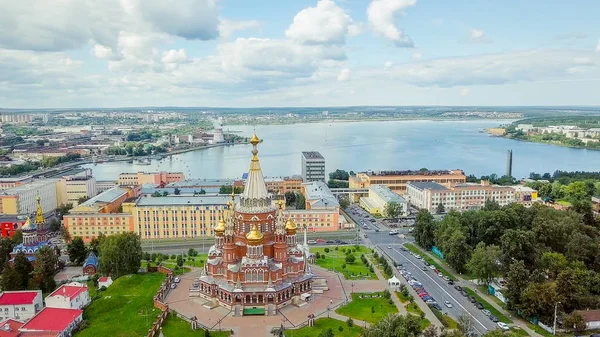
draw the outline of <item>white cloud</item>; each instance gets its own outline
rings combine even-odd
[[[139,0],[100,0],[92,1],[70,0],[53,1],[41,0],[23,0],[21,1],[2,1],[0,16],[0,48],[23,50],[48,51],[61,51],[80,48],[91,42],[115,50],[121,33],[125,31],[140,34],[162,33],[189,39],[209,40],[218,37],[218,14],[215,0],[179,0],[176,7],[168,0],[143,1]],[[107,56],[100,51],[100,55]]]
[[[346,68],[345,68],[341,70],[339,75],[337,78],[338,81],[345,81],[349,80],[350,76],[350,70]]]
[[[468,96],[470,92],[470,89],[468,88],[462,88],[460,91],[460,95],[463,96]]]
[[[419,52],[416,51],[412,53],[412,59],[415,60],[420,60],[422,58],[422,54]]]
[[[188,61],[188,58],[184,49],[174,50],[176,49],[172,49],[162,54],[164,55],[163,56],[161,60],[164,63],[184,63]]]
[[[230,37],[234,32],[252,29],[255,29],[261,27],[261,23],[256,20],[234,21],[236,20],[221,19],[218,29],[219,29],[219,35],[224,38]]]
[[[368,20],[374,31],[390,40],[398,47],[413,47],[414,45],[412,39],[396,26],[396,16],[403,11],[403,10],[416,4],[416,0],[372,0],[367,10]]]
[[[393,67],[393,63],[389,61],[388,61],[384,63],[384,69],[391,69]]]
[[[114,56],[112,49],[112,48],[96,44],[94,47],[93,51],[95,56],[100,59],[108,59]]]
[[[470,33],[469,34],[469,38],[470,42],[475,43],[490,43],[491,41],[483,30],[477,29],[471,29]]]
[[[345,44],[346,34],[357,35],[360,31],[360,27],[354,24],[350,16],[332,0],[320,0],[315,7],[309,7],[302,10],[294,17],[293,22],[286,31],[286,37],[299,43],[308,44],[333,44],[340,45]]]
[[[596,52],[600,52],[600,40],[599,40],[596,46]]]

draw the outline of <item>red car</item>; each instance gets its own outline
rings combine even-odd
[[[323,239],[317,239],[316,242],[319,243],[324,243],[327,242]]]
[[[421,297],[421,298],[425,296],[428,296],[429,294],[425,292],[420,294],[419,293],[419,297]]]

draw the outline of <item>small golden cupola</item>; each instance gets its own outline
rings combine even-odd
[[[248,234],[246,236],[246,240],[247,238],[248,245],[258,245],[262,244],[263,240],[263,235],[258,229],[257,225],[255,223],[252,227],[252,228]]]
[[[225,222],[223,217],[221,217],[221,218],[214,230],[216,236],[223,236],[225,229]]]
[[[296,225],[293,221],[291,217],[287,220],[285,228],[288,235],[296,234],[297,227]]]
[[[255,146],[260,143],[260,139],[257,136],[255,132],[254,133],[251,139],[250,138],[250,143]]]

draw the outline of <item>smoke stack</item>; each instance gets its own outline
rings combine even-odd
[[[506,172],[506,176],[511,177],[512,177],[512,170],[513,158],[513,154],[512,150],[508,150],[507,153]]]

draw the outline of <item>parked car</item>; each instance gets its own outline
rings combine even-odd
[[[444,300],[444,305],[449,308],[452,308],[453,306],[448,300]]]
[[[433,265],[429,265],[429,268],[433,270],[434,270],[437,268]]]
[[[455,283],[451,280],[448,280],[447,283],[448,285],[452,285]]]
[[[489,317],[491,314],[491,312],[489,310],[485,309],[483,309],[482,312],[483,314]]]
[[[317,239],[316,242],[319,243],[324,243],[327,242],[323,239]]]
[[[428,268],[424,266],[425,267],[422,267],[423,272],[424,271],[428,271]]]
[[[442,309],[442,307],[437,303],[433,303],[431,304],[430,305],[430,306],[438,310],[439,311],[443,310]]]
[[[170,287],[172,288],[170,289],[174,289],[178,286],[177,285],[176,283],[172,283]]]
[[[474,304],[477,309],[482,309],[485,307],[479,302],[477,302]]]
[[[508,330],[510,329],[508,325],[507,324],[502,322],[498,322],[497,324],[499,328],[500,327],[503,330]],[[591,335],[590,337],[592,337]]]
[[[497,323],[499,320],[496,316],[492,315],[489,316],[489,317],[491,321]]]
[[[477,301],[477,299],[472,296],[468,296],[468,300],[472,303],[476,303]]]
[[[310,244],[315,244],[318,243],[314,240],[308,240],[307,243]]]
[[[182,280],[178,277],[175,277],[174,280],[175,283],[178,283]]]
[[[336,243],[332,240],[327,240],[326,242],[327,244],[331,244]],[[365,236],[366,238],[366,233]]]
[[[460,292],[461,290],[462,292],[462,287],[459,285],[455,285],[454,288],[455,289]]]
[[[460,293],[461,295],[465,297],[469,296],[468,295],[468,293],[462,289],[461,288]]]

